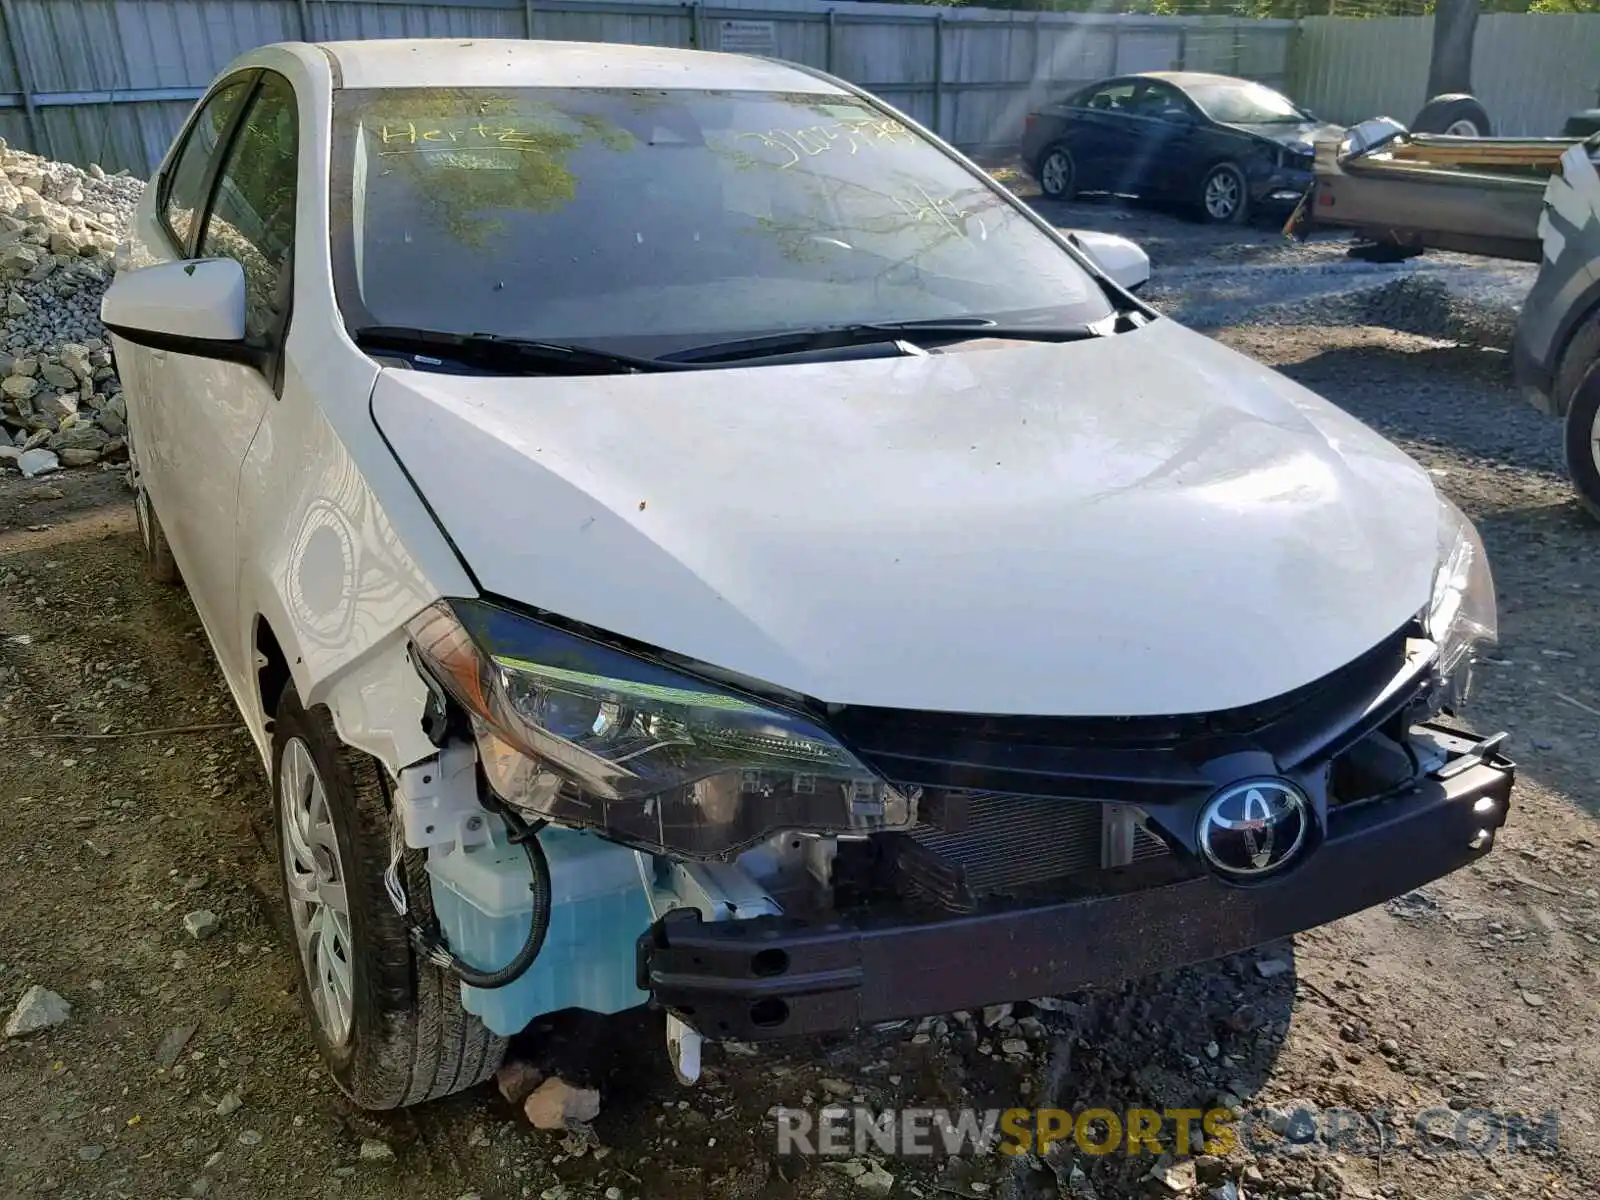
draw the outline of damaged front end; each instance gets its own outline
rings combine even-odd
[[[1465,865],[1488,851],[1506,817],[1514,771],[1495,738],[1479,741],[1443,720],[1465,697],[1476,647],[1495,636],[1492,581],[1471,524],[1444,504],[1435,596],[1417,618],[1348,665],[1289,694],[1243,708],[1189,716],[1110,718],[979,716],[814,704],[719,683],[711,672],[637,653],[485,601],[441,601],[411,624],[414,660],[437,690],[429,718],[442,758],[402,773],[397,804],[406,845],[427,849],[442,945],[481,974],[504,967],[542,918],[538,955],[517,979],[464,986],[464,1004],[504,1035],[559,1007],[611,1012],[652,1000],[669,1012],[669,1042],[681,1077],[695,1077],[699,1036],[764,1040],[1046,995],[1226,955],[1366,908]]]

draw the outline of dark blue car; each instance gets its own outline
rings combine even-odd
[[[1068,199],[1080,192],[1107,192],[1180,202],[1214,223],[1243,222],[1259,206],[1293,207],[1311,184],[1312,137],[1325,126],[1281,94],[1258,83],[1226,76],[1188,72],[1151,72],[1107,79],[1088,86],[1028,116],[1022,148],[1023,160],[1049,198]]]

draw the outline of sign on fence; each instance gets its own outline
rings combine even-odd
[[[777,52],[776,22],[772,21],[742,20],[721,20],[720,25],[719,47],[723,52],[770,56],[775,56]]]

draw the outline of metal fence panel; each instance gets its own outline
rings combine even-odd
[[[280,0],[0,0],[9,39],[0,39],[0,130],[18,145],[60,158],[145,172],[158,160],[195,98],[227,62],[254,46],[274,41],[417,37],[526,37],[754,51],[817,66],[869,87],[908,114],[969,149],[1014,145],[1030,108],[1073,87],[1118,72],[1179,67],[1229,71],[1276,83],[1283,78],[1293,22],[1001,11],[823,0]]]
[[[1481,17],[1475,41],[1473,80],[1475,94],[1484,102],[1497,133],[1513,136],[1555,136],[1569,113],[1595,106],[1600,88],[1600,14],[1492,14]],[[1432,17],[1370,19],[1310,18],[1303,21],[1296,55],[1293,88],[1298,99],[1327,119],[1345,124],[1383,114],[1409,124],[1424,103],[1431,47]]]

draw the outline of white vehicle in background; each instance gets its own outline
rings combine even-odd
[[[1463,699],[1476,647],[1495,633],[1494,589],[1476,532],[1404,453],[1293,382],[1148,310],[1093,262],[1137,285],[1149,265],[1119,240],[1083,236],[1084,253],[954,151],[854,87],[801,67],[742,57],[633,46],[455,40],[264,46],[229,66],[200,103],[146,192],[103,310],[126,386],[144,551],[157,578],[185,582],[274,786],[284,883],[315,1040],[341,1088],[373,1109],[426,1101],[486,1079],[514,1032],[555,1009],[664,1008],[677,1071],[695,1077],[701,1037],[770,1039],[1043,995],[1226,954],[1374,904],[1476,860],[1505,819],[1514,772],[1495,747],[1435,723]]]

